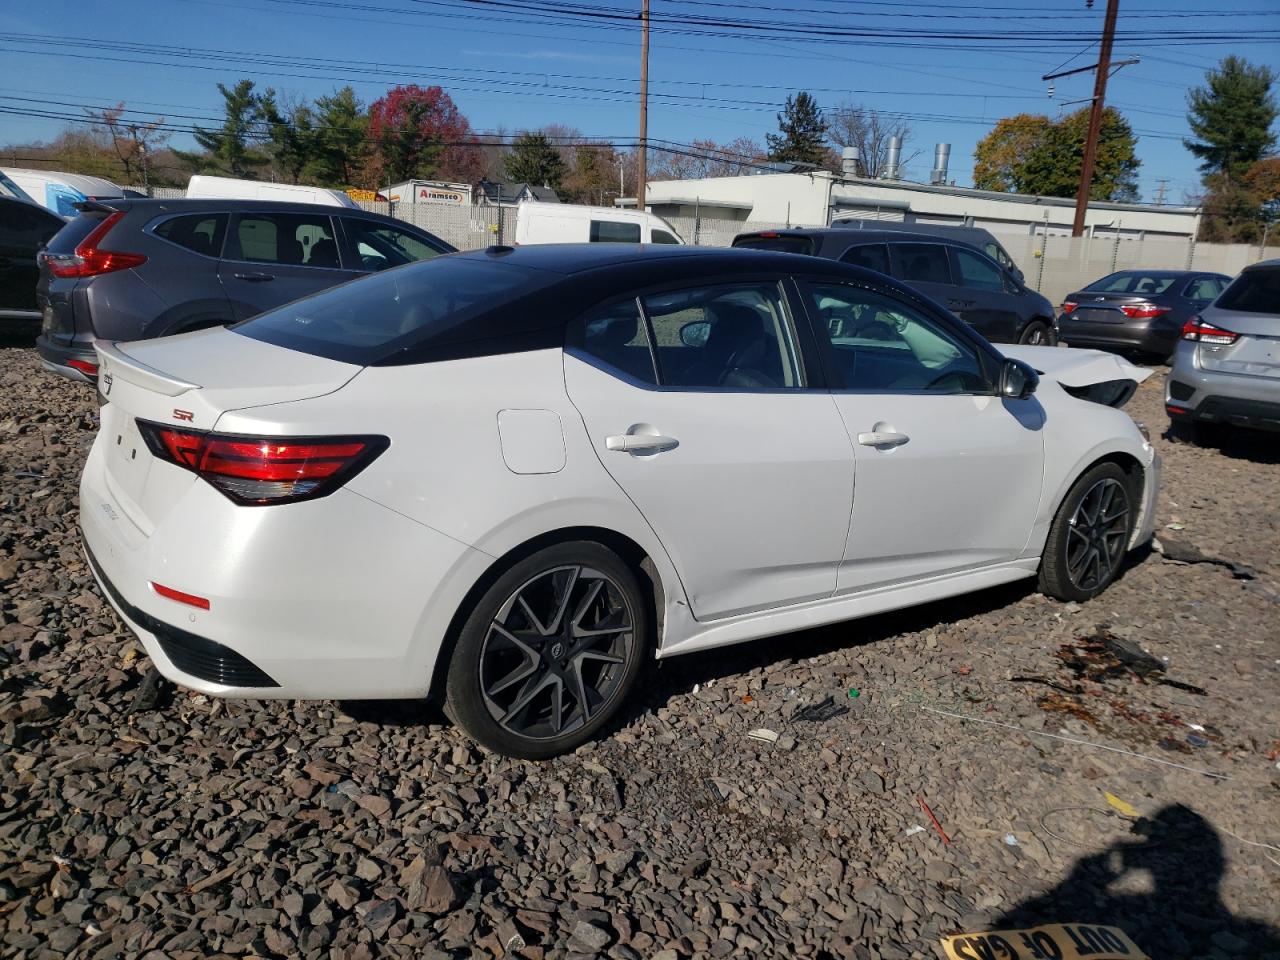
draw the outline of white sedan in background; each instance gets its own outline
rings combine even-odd
[[[517,757],[547,758],[588,740],[616,713],[645,661],[886,611],[1033,576],[1049,596],[1084,601],[1102,591],[1151,532],[1160,462],[1140,429],[1120,408],[1147,372],[1103,353],[1035,347],[996,349],[944,310],[886,277],[833,261],[760,251],[585,245],[502,248],[443,257],[346,284],[235,326],[153,341],[100,346],[102,419],[81,483],[83,542],[100,585],[166,677],[209,695],[262,698],[442,698],[448,714],[484,747]]]

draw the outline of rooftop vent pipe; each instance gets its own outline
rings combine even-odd
[[[845,146],[842,151],[842,175],[846,177],[860,177],[865,175],[860,149],[856,146]]]
[[[952,145],[945,143],[938,143],[935,147],[935,153],[930,183],[934,185],[944,185],[947,181],[950,149]]]
[[[899,179],[899,172],[902,142],[902,136],[892,136],[889,141],[885,167],[882,176],[886,179]]]

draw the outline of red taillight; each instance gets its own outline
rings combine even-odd
[[[99,245],[108,233],[125,215],[121,210],[108,216],[84,238],[71,254],[56,254],[47,252],[42,256],[54,277],[63,278],[77,278],[94,276],[138,266],[146,262],[145,255],[99,249]]]
[[[248,505],[280,504],[325,496],[349,480],[388,447],[390,441],[380,436],[296,438],[226,436],[176,428],[141,420],[137,424],[153,455],[196,473],[236,503]]]
[[[77,370],[89,377],[96,378],[98,374],[98,366],[95,362],[76,359],[71,359],[67,361],[67,366]]]
[[[1234,343],[1240,335],[1202,320],[1198,315],[1187,321],[1181,332],[1182,339],[1192,341],[1216,345],[1228,345]]]
[[[1063,314],[1071,314],[1077,307],[1077,303],[1072,301],[1064,301],[1061,305],[1061,307]]]
[[[153,581],[150,584],[153,590],[160,596],[204,610],[210,610],[210,600],[162,585]]]
[[[1120,306],[1125,317],[1137,319],[1148,319],[1161,316],[1170,312],[1171,307],[1159,306],[1148,303],[1140,303]]]

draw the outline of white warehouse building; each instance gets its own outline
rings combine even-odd
[[[646,206],[654,213],[667,219],[698,218],[703,222],[805,226],[825,226],[836,220],[860,218],[888,221],[979,226],[996,233],[1070,235],[1074,213],[1074,199],[1033,196],[896,180],[862,178],[815,170],[802,172],[763,173],[739,176],[652,182],[647,185]],[[1197,234],[1200,215],[1198,208],[1131,203],[1091,202],[1086,213],[1086,235],[1099,237],[1189,239]]]

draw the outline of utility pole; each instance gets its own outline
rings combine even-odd
[[[1160,179],[1157,181],[1158,185],[1157,195],[1155,201],[1155,206],[1163,206],[1165,198],[1167,179]]]
[[[646,207],[647,166],[646,152],[647,144],[647,96],[649,40],[649,0],[642,0],[642,10],[641,14],[642,28],[640,90],[639,143],[637,186],[637,210],[644,211]]]
[[[1077,195],[1072,237],[1078,237],[1083,234],[1087,207],[1091,190],[1107,82],[1111,67],[1111,54],[1118,14],[1119,0],[1108,0],[1098,62],[1095,75],[1095,84],[1088,130],[1084,150],[1080,182]]]

